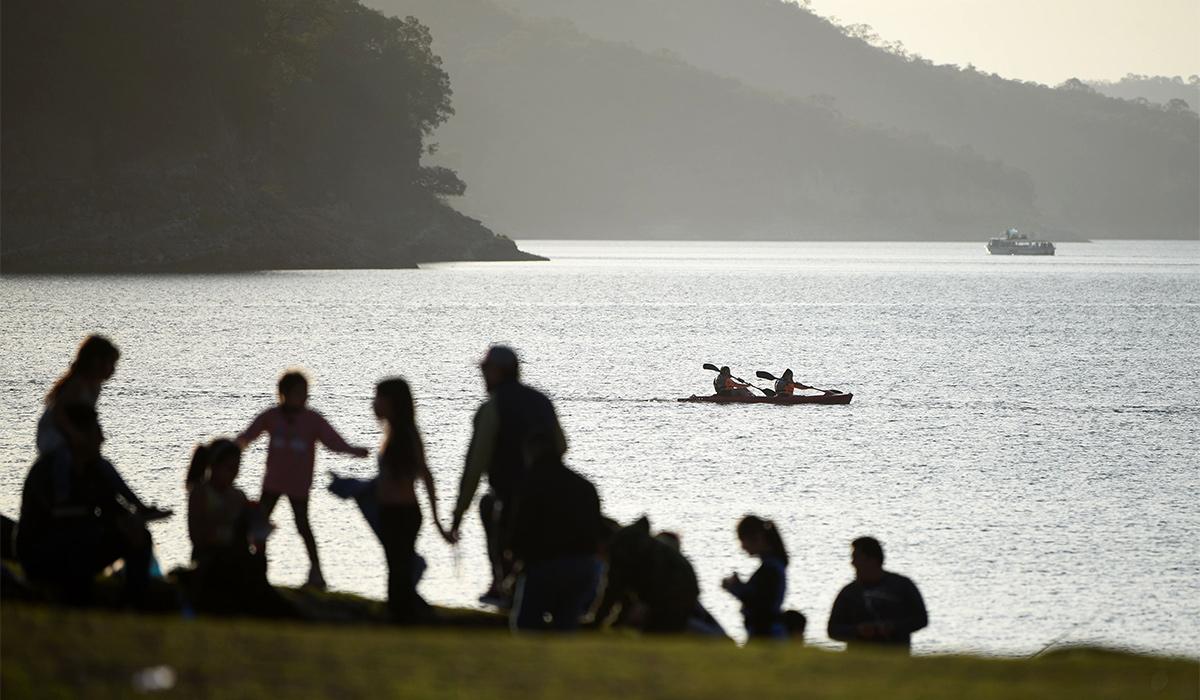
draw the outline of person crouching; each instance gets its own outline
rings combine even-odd
[[[510,623],[514,630],[545,630],[568,631],[577,629],[581,619],[590,609],[597,595],[602,566],[597,554],[604,528],[597,490],[587,479],[565,466],[553,435],[538,433],[526,440],[526,455],[529,466],[525,484],[514,508],[512,529],[509,544],[519,572]]]

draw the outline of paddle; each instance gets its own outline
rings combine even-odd
[[[797,383],[797,387],[803,389],[810,389],[820,391],[826,394],[839,394],[844,393],[839,390],[827,390]],[[778,378],[768,372],[762,371],[757,371],[756,376],[760,378],[776,381]]]
[[[774,397],[777,393],[771,389],[767,389],[751,384],[743,379],[730,376],[735,380],[759,390],[761,392],[768,397]],[[701,368],[720,373],[720,368],[710,363],[704,363]]]

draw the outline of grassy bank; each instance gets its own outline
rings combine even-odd
[[[138,669],[163,664],[173,667],[178,681],[171,695],[234,698],[334,696],[339,697],[587,698],[600,697],[746,698],[763,696],[833,698],[1118,698],[1155,697],[1194,700],[1200,692],[1200,666],[1196,661],[1143,657],[1084,650],[1056,653],[1031,661],[949,657],[916,658],[832,653],[787,646],[740,649],[730,644],[671,639],[634,639],[611,634],[566,638],[513,638],[501,631],[411,631],[377,627],[326,626],[204,620],[71,611],[5,602],[0,617],[3,697],[120,697],[134,694],[130,679]]]

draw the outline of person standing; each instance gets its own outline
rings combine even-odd
[[[472,501],[482,477],[486,473],[490,492],[480,500],[480,512],[484,526],[493,578],[491,585],[480,600],[502,604],[507,597],[502,589],[512,570],[511,554],[508,550],[508,538],[511,531],[512,507],[520,491],[528,467],[525,452],[526,441],[535,434],[549,435],[560,458],[567,450],[566,440],[551,401],[540,392],[521,383],[518,357],[511,348],[501,345],[491,346],[479,365],[489,397],[476,412],[472,437],[469,446],[449,535],[451,540],[457,541],[462,520]]]
[[[927,626],[928,618],[923,598],[915,584],[907,577],[883,570],[884,554],[880,542],[873,537],[859,537],[853,541],[851,563],[856,572],[856,580],[843,588],[835,600],[830,615],[827,632],[830,638],[847,643],[850,648],[867,644],[882,645],[911,650],[911,634]]]
[[[316,542],[308,518],[308,505],[315,464],[315,444],[320,442],[333,451],[364,458],[369,454],[368,449],[349,445],[322,415],[306,406],[308,398],[308,380],[302,373],[291,371],[284,374],[278,382],[280,404],[260,414],[235,441],[243,449],[266,431],[270,437],[260,503],[264,519],[269,519],[279,499],[285,495],[289,500],[298,530],[305,544],[310,563],[310,572],[305,586],[323,590],[326,585],[320,565]]]
[[[418,623],[429,608],[416,591],[417,580],[415,543],[421,524],[422,516],[415,489],[415,481],[422,480],[428,493],[432,519],[442,537],[450,541],[449,535],[443,528],[437,515],[437,496],[433,478],[426,462],[424,445],[415,421],[415,407],[410,387],[403,378],[391,378],[378,382],[373,406],[375,414],[385,424],[386,436],[378,455],[379,475],[375,485],[379,509],[379,533],[388,565],[388,611],[393,622],[404,624]]]

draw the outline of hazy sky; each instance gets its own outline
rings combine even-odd
[[[822,16],[837,16],[842,23],[867,23],[885,40],[901,40],[907,49],[937,63],[974,64],[978,69],[1014,78],[1056,85],[1069,77],[1115,79],[1130,73],[1187,76],[1200,73],[1200,0],[811,0],[811,9]]]

